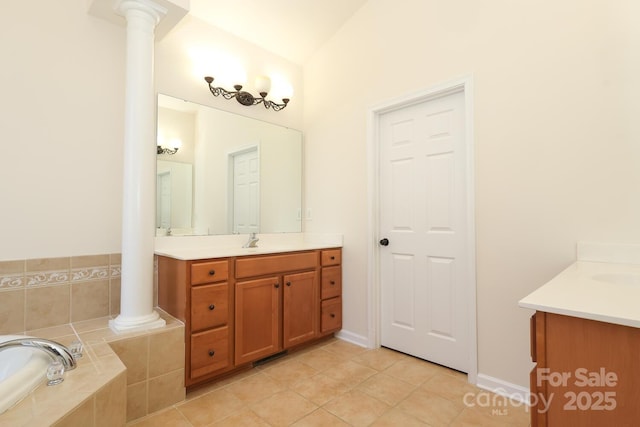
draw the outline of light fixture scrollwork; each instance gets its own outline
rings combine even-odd
[[[254,97],[251,93],[241,90],[243,86],[238,84],[234,85],[235,91],[228,91],[221,87],[214,87],[212,84],[215,78],[208,76],[203,79],[208,83],[211,93],[215,96],[221,96],[227,100],[235,98],[240,104],[247,106],[256,105],[262,103],[266,109],[272,108],[275,111],[279,111],[285,108],[288,104],[290,100],[289,98],[283,98],[282,103],[278,103],[266,99],[266,97],[270,88],[270,81],[268,77],[260,76],[256,81],[256,85],[258,89],[260,97]]]
[[[157,155],[165,154],[172,155],[177,153],[179,149],[182,146],[182,142],[178,139],[172,139],[169,146],[165,146],[162,141],[159,137],[157,145]]]

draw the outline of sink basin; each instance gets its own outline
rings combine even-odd
[[[640,274],[636,273],[602,273],[600,274],[596,274],[591,277],[595,280],[615,284],[627,285],[640,286]]]

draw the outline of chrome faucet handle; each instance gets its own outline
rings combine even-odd
[[[33,337],[24,337],[0,343],[0,351],[8,348],[17,347],[29,347],[38,349],[43,351],[49,355],[52,361],[60,360],[64,367],[65,371],[76,369],[76,361],[68,348],[57,342],[45,339]]]

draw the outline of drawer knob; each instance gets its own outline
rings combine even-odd
[[[333,318],[335,318],[336,314],[335,316],[335,313],[330,313],[330,317]]]
[[[331,261],[332,260],[335,260],[335,256],[330,256]]]
[[[210,309],[208,310],[213,310],[215,309],[215,305],[214,304],[210,304],[208,308]]]
[[[287,280],[286,285],[290,287],[291,286],[291,282],[289,280],[288,282]]]
[[[214,271],[213,269],[209,271],[209,275],[211,276],[215,275],[215,269]]]
[[[208,353],[210,357],[213,357],[215,353],[215,351],[214,350],[209,350]]]

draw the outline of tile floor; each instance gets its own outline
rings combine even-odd
[[[263,426],[403,426],[529,426],[529,413],[523,405],[512,404],[505,406],[509,401],[469,384],[464,374],[386,349],[369,350],[337,339],[332,339],[257,367],[236,376],[189,393],[185,401],[127,425],[136,427]],[[486,406],[493,400],[494,406]]]

